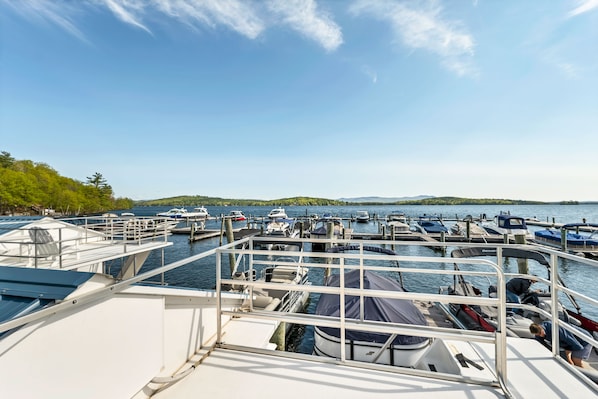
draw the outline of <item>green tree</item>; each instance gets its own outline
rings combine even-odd
[[[11,155],[11,154],[5,151],[1,151],[0,154],[0,167],[7,168],[9,168],[14,164],[15,160]]]

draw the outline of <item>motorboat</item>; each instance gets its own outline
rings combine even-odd
[[[521,337],[532,337],[528,326],[533,322],[540,322],[549,318],[545,315],[551,312],[552,305],[550,292],[545,291],[529,293],[521,299],[521,303],[537,307],[524,309],[520,315],[510,310],[507,314],[507,327],[511,333]],[[497,309],[493,307],[473,307],[466,304],[451,304],[452,313],[470,328],[475,329],[483,329],[487,331],[495,331],[497,327]],[[581,307],[572,295],[566,294],[562,296],[569,301],[571,306],[567,308],[561,301],[557,301],[559,319],[585,329],[598,338],[598,322],[588,318],[582,314]],[[549,281],[551,264],[543,254],[537,251],[517,248],[501,248],[501,257],[532,261],[536,264],[537,276],[543,270],[546,274]],[[468,296],[482,296],[483,290],[466,281],[462,275],[456,275],[451,286],[441,288],[440,292]],[[455,248],[451,253],[451,257],[459,259],[478,257],[498,257],[497,249],[490,249],[482,247]],[[487,297],[496,297],[497,287],[489,282],[487,286],[488,292]],[[561,277],[557,274],[558,283],[566,287]],[[455,262],[455,270],[460,269]]]
[[[386,216],[386,225],[391,234],[397,234],[397,233],[401,234],[410,233],[411,229],[409,224],[407,218],[403,212],[398,211],[394,211]]]
[[[228,216],[227,217],[233,221],[244,221],[247,219],[243,212],[244,211],[237,210],[234,210],[230,211]]]
[[[404,212],[400,211],[392,211],[391,213],[386,216],[386,221],[389,222],[396,221],[404,223],[408,223],[407,218]]]
[[[370,216],[367,210],[361,210],[356,212],[356,216],[355,218],[356,222],[361,223],[368,223],[370,220]]]
[[[300,235],[300,231],[295,226],[295,219],[283,218],[278,218],[269,222],[266,227],[265,237],[274,239],[283,238],[295,238]],[[289,247],[288,243],[284,242],[268,241],[266,245],[267,249],[273,249],[284,250]]]
[[[368,290],[310,284],[287,284],[296,268],[327,267],[326,263],[312,261],[311,257],[331,255],[313,253],[299,261],[300,253],[290,254],[297,262],[269,259],[267,252],[254,249],[259,236],[246,238],[121,279],[103,273],[6,266],[0,266],[0,373],[3,377],[1,392],[6,397],[181,399],[208,392],[212,397],[234,397],[265,398],[283,392],[286,399],[329,396],[352,398],[382,399],[407,393],[411,399],[428,398],[431,392],[456,399],[551,397],[589,398],[597,396],[598,386],[533,340],[506,336],[503,330],[492,333],[420,325],[345,318],[342,312],[337,317],[269,310],[268,305],[260,307],[251,304],[258,296],[251,293],[258,289],[313,292],[319,289],[340,295],[358,296]],[[336,359],[277,350],[276,337],[284,324],[304,324],[341,329],[341,335],[350,330],[427,337],[429,344],[413,368],[347,360],[348,346]],[[198,272],[198,262],[214,259],[215,290],[179,288],[170,280],[177,274]],[[279,283],[273,273],[270,280],[250,277],[241,281],[225,274],[226,263],[232,254],[237,265],[248,265],[248,276],[252,276],[250,265],[290,268]],[[369,290],[369,295],[401,299],[426,297],[428,301],[447,297],[428,293]],[[358,267],[367,257],[359,250],[354,262],[336,262],[336,267]],[[419,265],[431,261],[428,257],[413,257],[408,260]],[[239,290],[230,290],[231,285],[242,285]],[[80,262],[84,263],[84,253],[80,253]],[[437,273],[451,272],[436,268]]]
[[[427,321],[419,309],[410,300],[386,298],[367,295],[367,290],[382,290],[398,292],[404,292],[403,287],[396,281],[370,270],[361,271],[357,269],[345,273],[344,280],[345,288],[363,288],[366,293],[363,297],[350,295],[345,295],[344,310],[345,319],[377,321],[423,326],[427,325]],[[351,348],[346,359],[366,362],[406,367],[414,367],[429,348],[431,340],[426,337],[397,334],[384,334],[353,330],[347,330],[344,338],[346,346]],[[340,358],[341,343],[340,329],[315,326],[314,331],[314,353],[321,356]],[[336,317],[340,316],[339,296],[334,294],[322,294],[318,302],[315,314],[319,316]],[[339,274],[333,274],[325,284],[330,287],[339,287],[340,278]]]
[[[185,218],[188,213],[187,209],[185,208],[173,208],[169,210],[164,212],[160,212],[156,214],[156,216],[163,217],[173,218],[178,219]]]
[[[545,229],[534,231],[534,237],[536,242],[549,246],[558,248],[583,255],[598,256],[598,224],[586,223],[572,223],[563,225],[560,229]],[[586,232],[582,232],[585,228]]]
[[[273,209],[269,212],[268,217],[269,219],[273,220],[281,218],[283,219],[287,219],[288,217],[286,213],[285,209],[279,207]]]
[[[476,223],[471,215],[469,215],[462,219],[464,220],[459,220],[453,224],[450,229],[451,234],[459,236],[468,237],[487,237],[491,235],[486,230]]]
[[[193,208],[193,211],[189,212],[186,213],[184,217],[188,218],[205,219],[209,217],[210,216],[208,210],[203,206],[199,206],[201,207],[197,207]]]
[[[482,223],[482,227],[491,235],[497,235],[506,236],[511,240],[515,240],[515,236],[523,236],[527,239],[533,239],[534,235],[529,230],[526,223],[525,218],[518,216],[514,216],[507,212],[501,212],[500,214],[494,217],[493,221]]]
[[[329,215],[324,215],[323,217],[316,220],[314,227],[309,233],[311,238],[322,239],[331,237],[337,239],[346,237],[346,230],[342,220],[340,217],[336,217]],[[326,248],[324,244],[317,242],[312,242],[312,251],[322,251]]]
[[[419,232],[425,234],[441,234],[443,233],[450,234],[449,229],[445,226],[440,218],[436,216],[420,216],[413,227]]]
[[[233,273],[232,278],[236,283],[232,286],[233,290],[239,290],[248,294],[247,299],[244,306],[257,309],[295,313],[303,310],[310,294],[306,291],[298,291],[291,289],[283,289],[271,284],[268,288],[256,287],[250,288],[242,282],[251,281],[266,283],[275,283],[283,285],[296,285],[307,286],[311,284],[308,277],[308,268],[301,265],[294,257],[286,256],[277,257],[272,261],[255,262],[252,267],[244,270],[237,269]]]

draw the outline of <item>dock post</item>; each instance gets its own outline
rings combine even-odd
[[[445,232],[443,231],[441,232],[440,233],[440,241],[443,243],[447,242],[446,241],[445,236]],[[442,246],[441,251],[444,257],[446,255],[446,251],[447,247],[446,246]]]
[[[225,224],[226,228],[226,234],[228,243],[232,243],[234,240],[234,234],[232,224],[232,220],[228,217]],[[229,259],[231,275],[234,273],[235,265],[235,259],[234,254],[230,253],[229,255]]]
[[[567,251],[567,233],[566,229],[561,229],[561,250],[565,252]]]
[[[471,238],[471,224],[470,226],[471,221],[469,220],[467,220],[466,223],[466,237],[469,241]]]
[[[519,258],[517,260],[519,273],[522,274],[528,274],[529,272],[528,264],[527,259],[523,259]],[[517,234],[513,237],[515,237],[515,243],[518,244],[526,244],[526,239],[525,235],[521,234]]]

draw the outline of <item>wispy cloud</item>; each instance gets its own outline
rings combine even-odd
[[[196,29],[212,29],[222,26],[232,30],[250,39],[258,38],[269,26],[285,25],[309,39],[314,41],[329,52],[335,50],[343,43],[341,30],[330,14],[319,8],[314,0],[280,0],[258,1],[232,0],[84,0],[73,1],[48,0],[0,0],[12,7],[18,13],[31,20],[40,19],[54,24],[81,40],[87,40],[83,32],[77,25],[78,19],[82,14],[95,12],[103,8],[109,10],[116,18],[124,23],[153,34],[149,21],[162,20],[166,17]]]
[[[130,24],[144,30],[149,33],[151,33],[149,29],[145,25],[140,22],[142,12],[143,14],[144,8],[143,3],[135,0],[98,0],[98,3],[106,6],[118,18],[125,23]]]
[[[253,3],[237,0],[154,0],[154,4],[157,10],[162,13],[181,22],[197,28],[204,26],[212,28],[222,25],[248,38],[253,39],[257,38],[266,28],[265,23],[258,15],[256,9],[252,7]]]
[[[377,73],[368,66],[367,65],[362,67],[362,71],[365,75],[371,79],[372,83],[377,83]]]
[[[388,22],[394,30],[398,40],[406,46],[415,49],[420,49],[428,51],[439,56],[443,65],[460,76],[467,75],[477,75],[477,70],[473,64],[472,58],[474,54],[475,43],[471,35],[465,32],[458,22],[446,20],[442,14],[442,8],[438,2],[434,0],[422,2],[409,2],[389,0],[358,0],[350,7],[350,11],[356,16],[369,15],[380,20]]]
[[[568,17],[573,17],[584,13],[589,12],[595,9],[598,9],[598,0],[581,0],[577,2],[578,6],[576,7],[568,13]]]
[[[80,40],[88,43],[88,40],[81,30],[77,28],[75,21],[79,13],[79,9],[78,4],[53,2],[44,0],[25,0],[21,1],[15,0],[2,0],[10,7],[24,18],[41,22],[54,24]]]
[[[319,10],[314,0],[271,0],[268,4],[271,11],[276,15],[280,16],[282,22],[306,37],[316,41],[327,50],[331,51],[337,49],[343,42],[341,30],[329,14]]]

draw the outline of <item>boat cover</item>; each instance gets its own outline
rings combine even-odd
[[[428,325],[425,317],[410,300],[369,297],[364,297],[364,312],[366,320],[408,324],[413,325]],[[369,270],[365,270],[363,279],[364,289],[396,291],[404,291],[398,282]],[[339,295],[327,294],[321,294],[316,310],[316,315],[339,317],[340,313]],[[388,339],[388,335],[352,330],[346,330],[346,339],[352,341],[359,341],[383,343]],[[350,319],[360,319],[360,304],[359,297],[346,295],[345,300],[345,318]],[[429,338],[417,336],[398,335],[393,342],[394,345],[414,345],[425,341]],[[360,272],[357,268],[345,274],[345,286],[349,288],[359,288]],[[319,327],[322,331],[331,336],[340,337],[340,332],[339,328]],[[336,274],[330,277],[326,285],[338,287],[340,276]]]

